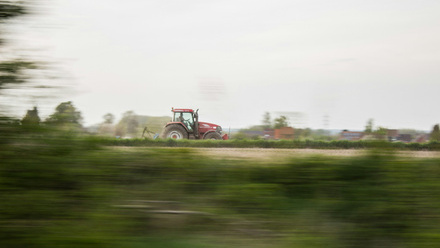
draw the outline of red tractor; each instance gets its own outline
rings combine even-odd
[[[222,134],[222,130],[221,126],[215,124],[204,122],[199,122],[198,117],[198,110],[194,111],[193,109],[176,109],[172,108],[173,115],[172,122],[167,123],[164,128],[160,136],[161,138],[184,139],[199,139],[228,140],[228,134]]]

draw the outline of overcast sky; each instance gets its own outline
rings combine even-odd
[[[169,116],[171,107],[198,108],[201,120],[216,123],[224,127],[238,128],[261,123],[264,112],[270,112],[274,118],[280,112],[301,112],[291,115],[292,123],[313,128],[350,129],[363,129],[368,119],[373,117],[376,125],[392,128],[410,128],[431,130],[433,125],[440,122],[439,108],[440,104],[440,0],[383,0],[379,1],[349,0],[309,0],[305,1],[285,0],[185,0],[63,0],[47,1],[40,14],[32,17],[26,47],[35,48],[52,60],[61,62],[65,75],[74,86],[75,93],[60,98],[50,106],[51,113],[58,102],[71,100],[82,113],[86,126],[102,122],[104,113],[113,113],[118,119],[124,111],[132,110],[139,115]]]

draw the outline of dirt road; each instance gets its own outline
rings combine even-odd
[[[234,159],[266,160],[283,160],[289,158],[311,156],[315,155],[334,156],[353,156],[362,155],[368,152],[368,150],[348,149],[335,149],[331,150],[323,149],[275,149],[253,148],[193,148],[198,153],[202,155],[209,156],[217,158]],[[399,156],[411,158],[440,158],[440,152],[436,151],[401,151],[397,152]]]

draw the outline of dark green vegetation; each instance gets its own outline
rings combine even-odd
[[[6,124],[4,120],[0,126],[0,247],[435,247],[440,241],[440,159],[403,159],[388,153],[371,152],[368,156],[344,158],[323,157],[293,158],[282,163],[259,162],[216,159],[197,156],[190,148],[172,149],[148,148],[144,150],[101,146],[102,141],[76,135],[73,131],[59,130]]]
[[[225,141],[199,140],[163,140],[159,139],[155,140],[149,139],[127,139],[99,138],[95,137],[96,142],[107,145],[120,146],[135,146],[158,147],[207,147],[230,148],[280,148],[293,149],[302,148],[325,149],[390,149],[413,150],[440,151],[440,142],[434,141],[423,143],[411,143],[395,142],[368,140],[362,141],[348,141],[344,140],[334,141],[304,140],[240,140],[234,139]]]
[[[435,124],[437,125],[434,125],[433,129],[430,136],[431,136],[431,141],[440,141],[440,129],[439,124]]]

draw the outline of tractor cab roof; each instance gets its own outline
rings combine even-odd
[[[172,112],[188,112],[192,113],[195,111],[192,109],[176,109],[172,108]]]

